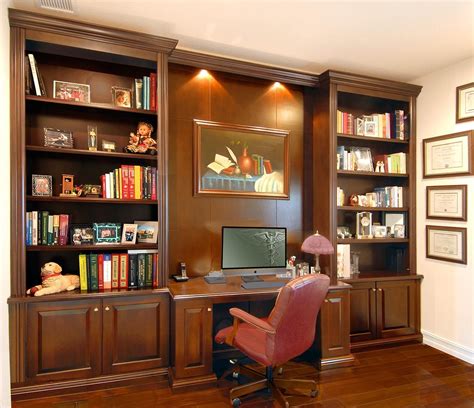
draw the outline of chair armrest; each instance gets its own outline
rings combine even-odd
[[[232,316],[236,318],[257,328],[258,329],[270,334],[274,334],[275,330],[270,324],[265,321],[250,314],[238,308],[231,308],[229,311]]]

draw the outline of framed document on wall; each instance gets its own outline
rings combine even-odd
[[[423,140],[423,178],[456,176],[463,175],[472,175],[474,172],[474,154],[472,145],[474,136],[474,130],[462,132],[436,137]]]
[[[467,229],[463,228],[442,226],[436,226],[428,225],[426,228],[426,257],[445,261],[463,264],[467,264]]]
[[[468,84],[460,86],[456,88],[456,123],[459,123],[467,121],[474,121],[474,82]]]
[[[431,219],[443,219],[450,220],[467,221],[467,185],[448,185],[444,186],[427,186],[427,205],[426,218]]]

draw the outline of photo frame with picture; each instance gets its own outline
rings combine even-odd
[[[114,86],[113,88],[112,86],[112,101],[114,105],[114,106],[127,108],[131,108],[132,106],[132,91],[130,88],[126,88]]]
[[[70,228],[71,245],[90,245],[94,244],[94,232],[92,224],[73,224]]]
[[[47,147],[68,148],[73,149],[73,135],[71,131],[57,129],[51,128],[44,128],[44,146]]]
[[[122,236],[121,243],[124,244],[136,244],[138,225],[136,224],[123,224],[122,231]]]
[[[142,243],[153,243],[151,244],[157,243],[158,235],[158,221],[134,221],[135,224],[137,224],[137,242]]]
[[[94,239],[95,244],[115,244],[120,242],[121,236],[121,224],[117,223],[93,223]]]
[[[52,196],[52,175],[40,175],[32,174],[32,196]]]
[[[90,103],[90,86],[86,84],[82,84],[63,81],[53,80],[53,98],[58,99],[69,101],[86,103]]]

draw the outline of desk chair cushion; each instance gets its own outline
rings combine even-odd
[[[303,353],[312,345],[315,335],[316,322],[319,310],[328,290],[329,284],[329,278],[325,275],[309,275],[292,280],[282,288],[278,296],[274,307],[268,318],[264,324],[258,324],[253,316],[246,318],[247,312],[234,309],[231,314],[247,323],[240,323],[234,338],[233,345],[254,360],[266,366],[274,366],[283,364]],[[216,342],[221,343],[225,342],[226,336],[232,331],[233,327],[227,327],[218,332],[215,338]]]

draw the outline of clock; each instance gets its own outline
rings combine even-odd
[[[368,212],[358,212],[356,215],[357,224],[356,229],[356,237],[360,239],[369,238],[373,238],[372,229],[372,213]]]

